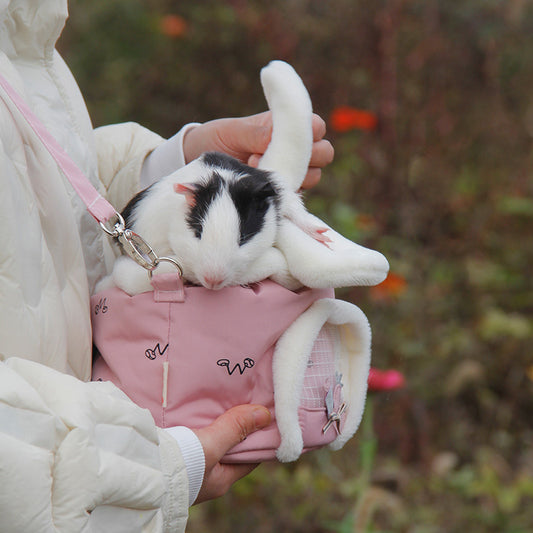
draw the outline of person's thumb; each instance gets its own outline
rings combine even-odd
[[[265,407],[258,405],[242,405],[231,408],[221,415],[210,425],[204,428],[194,430],[202,444],[205,453],[206,465],[217,463],[230,449],[241,442],[250,434],[269,425],[271,421],[271,414]]]
[[[272,125],[270,111],[251,116],[249,117],[241,118],[241,129],[239,132],[239,141],[241,142],[243,151],[252,154],[262,155],[267,148],[271,140],[272,134]]]

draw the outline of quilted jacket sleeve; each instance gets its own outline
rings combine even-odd
[[[178,447],[174,439],[155,427],[149,413],[135,405],[110,383],[86,383],[36,363],[12,357],[0,366],[0,486],[10,486],[10,491],[0,491],[0,529],[3,533],[20,532],[126,531],[159,532],[184,532],[188,506],[187,476]]]
[[[99,176],[107,192],[107,198],[116,209],[121,211],[129,200],[133,196],[141,189],[140,182],[140,176],[143,163],[147,155],[165,141],[157,134],[133,122],[128,122],[99,127],[95,129],[95,134]]]

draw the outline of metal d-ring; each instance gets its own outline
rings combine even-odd
[[[148,270],[148,275],[150,280],[151,280],[153,275],[153,271],[156,269],[160,262],[166,262],[170,263],[174,266],[175,266],[178,271],[179,277],[183,277],[183,270],[180,264],[174,259],[170,257],[166,257],[162,256],[164,257],[157,257],[155,261],[155,265],[154,268]]]

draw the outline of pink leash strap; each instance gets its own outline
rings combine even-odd
[[[22,97],[18,94],[4,77],[0,73],[0,85],[33,130],[42,142],[74,189],[86,206],[90,214],[100,223],[104,223],[116,215],[116,211],[110,203],[104,198],[99,193],[84,174],[30,109]],[[3,98],[6,104],[10,103],[4,98]]]
[[[118,239],[124,252],[151,274],[161,262],[171,262],[176,268],[180,278],[183,272],[181,267],[174,258],[166,257],[158,257],[146,241],[132,231],[126,228],[122,217],[106,199],[102,197],[89,180],[30,109],[22,97],[18,94],[4,77],[0,73],[0,85],[8,96],[0,95],[8,107],[11,101],[22,115],[48,151],[83,202],[92,216],[97,220],[104,231],[109,235]],[[107,228],[105,223],[116,216],[115,224],[112,229]]]

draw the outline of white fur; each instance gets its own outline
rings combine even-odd
[[[307,212],[297,191],[305,177],[312,149],[312,108],[310,98],[302,81],[291,66],[281,61],[273,61],[261,71],[261,80],[273,119],[272,139],[258,167],[271,172],[280,194],[280,209],[281,221],[277,225],[274,208],[267,213],[264,228],[248,242],[239,247],[238,215],[229,196],[225,195],[213,202],[204,221],[202,239],[197,239],[186,223],[186,198],[173,190],[174,184],[196,182],[207,177],[209,170],[201,160],[196,160],[163,179],[152,187],[149,194],[138,206],[134,230],[148,242],[159,256],[171,256],[181,264],[186,280],[212,288],[249,284],[269,277],[288,288],[294,289],[303,285],[313,288],[371,285],[381,282],[387,276],[388,264],[383,255],[347,240]],[[116,261],[111,283],[108,279],[98,288],[114,283],[131,295],[151,289],[146,271],[127,258]],[[223,176],[226,180],[238,179],[227,170]],[[173,268],[165,263],[158,267],[158,272]],[[222,280],[215,285],[206,282],[208,278]]]
[[[289,278],[283,257],[273,246],[277,235],[277,214],[274,205],[266,212],[262,229],[247,242],[239,246],[240,229],[238,212],[227,190],[213,200],[203,221],[203,231],[199,240],[185,220],[188,208],[185,196],[174,191],[175,183],[198,182],[208,178],[213,169],[199,160],[195,160],[185,167],[166,177],[152,187],[149,194],[139,203],[134,214],[135,223],[133,229],[149,243],[159,256],[171,256],[181,265],[185,279],[193,283],[216,289],[260,281],[274,274],[280,274],[280,279]],[[113,280],[118,287],[130,294],[136,294],[152,289],[146,271],[128,258],[121,258],[114,267]],[[217,170],[225,180],[239,179],[230,172]],[[172,269],[172,265],[162,262],[157,272]],[[215,278],[221,281],[215,285],[211,284],[209,280]]]

